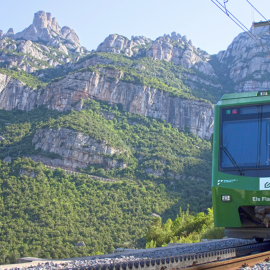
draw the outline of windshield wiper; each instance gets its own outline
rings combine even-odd
[[[242,171],[232,156],[228,150],[225,146],[221,146],[221,148],[229,159],[234,166],[237,170],[239,174],[240,175],[244,175],[243,171]]]

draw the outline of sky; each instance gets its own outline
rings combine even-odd
[[[110,34],[119,34],[127,37],[143,35],[153,40],[165,34],[169,34],[174,31],[191,39],[194,46],[199,47],[211,54],[215,54],[222,50],[225,50],[236,36],[243,31],[209,0],[23,0],[17,0],[9,1],[2,0],[0,22],[0,29],[6,33],[9,28],[13,28],[16,33],[21,31],[27,27],[32,23],[35,12],[42,10],[49,12],[55,17],[61,27],[68,26],[75,30],[80,39],[80,43],[89,50],[96,49],[99,44]],[[235,16],[249,29],[253,20],[256,21],[264,20],[257,12],[253,10],[246,0],[228,0],[226,5],[229,11]],[[270,0],[248,0],[268,19],[270,18]],[[224,0],[219,0],[222,4]]]

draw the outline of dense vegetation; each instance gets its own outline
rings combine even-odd
[[[145,247],[145,241],[143,237],[152,219],[151,213],[158,212],[168,218],[166,212],[180,199],[173,199],[171,195],[165,191],[162,185],[154,185],[149,181],[140,182],[126,181],[111,183],[95,181],[83,175],[79,176],[67,175],[61,168],[53,171],[46,168],[40,163],[36,163],[26,158],[19,158],[10,164],[0,161],[0,209],[1,213],[0,228],[0,263],[14,263],[18,257],[32,256],[46,258],[62,258],[92,255],[98,253],[108,253],[118,246],[135,247]],[[84,241],[87,247],[73,247],[78,241]],[[35,178],[28,177],[28,172],[35,172]],[[22,176],[22,170],[27,173]]]
[[[196,214],[190,214],[188,210],[185,212],[180,211],[179,215],[173,222],[170,218],[163,224],[161,218],[157,217],[149,227],[145,237],[148,241],[146,245],[147,248],[152,248],[157,247],[166,246],[170,243],[189,243],[198,242],[202,239],[220,239],[225,236],[224,232],[224,228],[214,228],[213,215],[213,210],[209,208],[207,215],[203,212]]]
[[[191,214],[182,211],[178,218],[179,209],[187,209],[188,203],[190,211],[195,212],[205,211],[211,204],[210,188],[211,168],[211,160],[210,143],[189,132],[188,128],[179,130],[162,120],[124,112],[121,103],[112,106],[105,102],[90,100],[83,100],[83,111],[59,112],[40,107],[28,112],[15,110],[11,111],[0,110],[0,263],[14,263],[18,257],[30,256],[48,258],[59,258],[83,256],[110,252],[118,246],[144,248],[147,240],[147,247],[162,246],[172,241],[177,242],[197,241],[208,232],[205,227],[212,228],[212,213]],[[7,69],[8,62],[0,62],[0,73],[9,75],[21,81],[31,88],[45,88],[48,83],[60,80],[69,73],[82,72],[88,70],[102,73],[100,69],[107,68],[121,71],[125,75],[119,79],[131,83],[152,87],[184,99],[202,99],[208,102],[215,102],[222,96],[220,91],[202,82],[205,78],[213,84],[218,84],[217,79],[208,77],[193,68],[189,70],[170,62],[155,60],[144,55],[129,58],[121,54],[103,53],[91,53],[72,66],[65,67],[61,59],[67,56],[50,46],[51,53],[41,52],[51,59],[57,60],[63,68],[53,68],[45,61],[34,58],[30,55],[13,51],[0,51],[13,59],[24,56],[25,63],[38,69],[34,73],[30,74],[17,68]],[[127,164],[126,168],[116,168],[105,171],[102,164],[90,164],[85,168],[76,168],[84,174],[78,176],[68,175],[61,169],[52,171],[26,157],[39,154],[53,159],[61,157],[53,152],[44,152],[40,149],[36,150],[32,142],[35,132],[41,128],[58,130],[64,128],[80,132],[100,142],[104,141],[116,149],[125,150],[122,154],[104,155],[104,158],[116,160]],[[92,180],[87,174],[117,179],[116,183],[108,183]],[[103,61],[93,61],[93,65],[83,68],[84,61],[93,57]],[[152,213],[160,215],[163,220],[170,219],[163,224],[159,218],[149,227],[153,220]],[[73,247],[78,241],[84,241],[87,247]],[[190,88],[192,75],[201,78],[201,82],[193,81]],[[8,164],[2,161],[7,156],[12,157],[12,162]],[[71,62],[78,57],[75,52],[70,58]],[[35,48],[39,49],[39,45],[34,43]],[[109,76],[109,80],[118,80]]]
[[[211,206],[211,197],[209,196],[211,172],[211,162],[210,143],[187,131],[180,131],[164,121],[150,118],[121,111],[121,105],[112,107],[107,104],[90,100],[84,102],[85,110],[62,113],[41,108],[29,112],[9,111],[0,110],[0,134],[5,138],[0,145],[0,158],[2,159],[8,155],[14,158],[21,156],[28,156],[32,154],[40,154],[55,158],[52,153],[43,153],[32,146],[32,139],[37,129],[44,128],[51,128],[58,129],[63,127],[79,131],[99,141],[106,140],[112,147],[128,150],[123,154],[117,154],[104,156],[116,160],[120,160],[129,166],[124,169],[118,168],[107,171],[104,170],[102,165],[90,165],[81,171],[90,174],[120,179],[149,180],[166,186],[166,190],[173,192],[175,197],[181,196],[180,203],[174,207],[173,214],[177,214],[181,205],[184,209],[189,202],[192,211],[203,211]],[[104,117],[110,113],[114,119],[108,120]]]

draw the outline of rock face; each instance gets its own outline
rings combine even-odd
[[[124,151],[119,150],[112,147],[108,145],[106,141],[100,143],[95,140],[94,139],[79,132],[64,128],[60,128],[59,130],[49,129],[41,129],[36,132],[32,141],[32,142],[36,149],[40,149],[43,151],[58,154],[60,158],[53,159],[47,158],[43,158],[42,163],[51,166],[57,166],[68,169],[76,169],[77,167],[84,168],[91,164],[103,164],[106,169],[114,168],[118,167],[125,168],[126,164],[103,157],[103,154],[123,153]]]
[[[9,76],[2,74],[0,74],[0,108],[3,108],[7,110],[11,110],[14,108],[21,110],[25,110],[28,111],[34,108],[40,93],[37,92],[39,91],[33,91],[30,87],[26,87],[25,84],[18,80],[13,79]]]
[[[40,69],[44,69],[63,66],[74,61],[78,61],[80,57],[90,53],[85,48],[80,46],[79,38],[75,32],[69,26],[60,27],[55,18],[52,18],[51,14],[40,10],[39,12],[35,13],[33,23],[27,28],[21,32],[14,34],[14,31],[11,27],[5,35],[1,29],[0,32],[0,49],[2,50],[0,53],[0,66],[6,68],[11,68],[15,67],[16,69],[25,71],[29,73],[32,73]],[[70,68],[70,66],[66,66],[63,68]]]
[[[134,37],[130,40],[125,37],[116,34],[112,34],[107,37],[104,41],[104,42],[99,45],[97,49],[97,52],[108,52],[117,53],[115,54],[123,53],[127,56],[131,56],[139,52],[139,46],[145,46],[150,43],[151,43],[151,40],[143,36],[138,36]]]
[[[110,35],[106,38],[104,42],[99,45],[97,49],[98,52],[110,52],[118,54],[123,53],[128,57],[136,55],[139,57],[143,53],[155,59],[161,60],[170,61],[177,65],[183,65],[186,69],[194,68],[209,76],[216,77],[215,73],[211,65],[207,61],[211,58],[207,53],[196,48],[192,45],[192,41],[188,40],[186,36],[181,37],[181,35],[174,32],[170,35],[165,35],[158,38],[153,42],[149,39],[143,36],[136,37],[132,37],[130,40],[125,37],[116,34]]]
[[[6,35],[9,36],[13,36],[14,35],[14,31],[13,28],[10,28],[7,33]]]
[[[147,51],[146,55],[154,58],[160,60],[170,61],[177,65],[181,65],[188,69],[193,67],[197,69],[203,73],[210,76],[216,76],[212,67],[206,60],[209,60],[209,55],[204,52],[202,52],[193,46],[191,40],[189,42],[186,36],[182,37],[174,32],[170,35],[165,35],[156,39],[153,43],[151,49]]]
[[[244,92],[269,90],[270,85],[270,81],[269,77],[270,73],[269,50],[270,39],[269,32],[269,27],[259,27],[254,29],[256,35],[260,38],[260,42],[263,44],[264,48],[260,47],[257,42],[250,38],[246,33],[242,33],[237,36],[229,46],[226,51],[222,51],[218,53],[217,57],[219,64],[224,66],[225,68],[224,76],[231,80],[234,84],[234,92]]]
[[[57,22],[56,18],[52,18],[52,15],[43,11],[38,11],[40,12],[35,13],[34,17],[33,22],[30,26],[21,32],[17,33],[14,37],[14,39],[22,39],[34,41],[38,41],[41,40],[49,44],[58,45],[61,43],[61,39],[65,39],[73,48],[80,47],[79,39],[76,33],[70,28],[65,25],[62,29]]]
[[[61,80],[48,85],[45,90],[38,90],[32,91],[28,88],[23,86],[21,82],[12,79],[5,75],[1,75],[2,81],[0,91],[0,107],[9,110],[14,109],[30,110],[37,106],[45,105],[47,108],[62,111],[74,109],[79,110],[83,108],[83,103],[77,103],[82,99],[92,98],[107,101],[112,104],[121,103],[126,111],[156,118],[161,118],[179,129],[183,129],[187,126],[191,129],[189,130],[202,138],[210,138],[213,127],[213,105],[202,101],[181,99],[177,97],[172,97],[168,92],[164,92],[150,87],[125,82],[120,79],[126,75],[121,71],[115,71],[103,68],[99,72],[80,72],[68,75]],[[74,103],[78,104],[74,108]]]
[[[210,103],[194,100],[186,100],[175,97],[171,97],[168,92],[159,91],[159,90],[141,85],[136,85],[119,80],[111,80],[107,77],[116,77],[120,78],[126,76],[121,72],[111,74],[112,70],[102,69],[103,74],[92,72],[85,72],[72,74],[67,76],[62,80],[56,83],[50,84],[45,90],[40,99],[40,105],[45,105],[50,109],[56,109],[60,111],[70,110],[75,102],[88,97],[105,101],[107,101],[111,104],[121,103],[126,111],[156,118],[160,118],[180,129],[184,129],[185,126],[189,127],[191,131],[203,138],[210,138],[213,126],[213,107]]]
[[[59,45],[57,51],[58,53],[57,57],[53,54],[54,52],[51,47],[50,50],[47,46],[35,43],[29,40],[22,40],[15,42],[18,44],[14,44],[9,38],[5,37],[0,40],[0,49],[4,51],[0,56],[0,62],[6,62],[6,68],[10,68],[15,67],[25,71],[31,73],[39,69],[43,69],[55,67],[64,63],[70,62],[72,57],[67,55],[68,53],[67,48],[62,46],[62,44]]]

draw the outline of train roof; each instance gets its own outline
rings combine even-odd
[[[221,97],[221,101],[222,100],[239,99],[244,98],[256,97],[260,95],[260,91],[256,91],[252,92],[247,92],[239,93],[225,94]],[[269,91],[264,91],[267,92]]]
[[[217,106],[224,106],[237,104],[242,105],[246,104],[263,103],[269,103],[270,101],[270,90],[268,91],[263,91],[245,92],[239,93],[225,94],[221,97],[220,101],[215,105]]]

